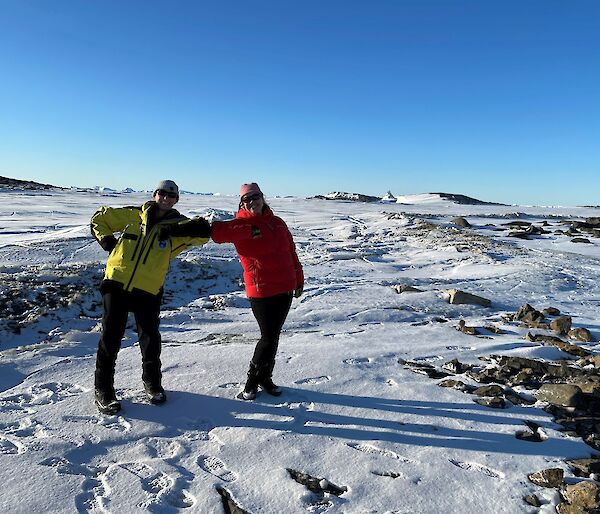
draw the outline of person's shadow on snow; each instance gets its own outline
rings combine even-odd
[[[285,386],[281,397],[273,397],[261,392],[255,401],[246,401],[233,398],[198,394],[182,391],[168,391],[168,402],[162,406],[125,402],[122,417],[155,423],[159,427],[156,436],[178,436],[197,427],[234,427],[271,430],[307,435],[325,436],[350,442],[376,440],[411,445],[528,455],[541,455],[566,458],[581,453],[581,441],[551,438],[539,443],[520,440],[515,437],[514,425],[519,425],[519,420],[548,415],[539,409],[514,406],[507,410],[495,411],[472,402],[454,403],[357,396],[316,391]],[[540,424],[545,427],[556,427],[549,418]],[[476,422],[478,428],[470,428]],[[484,431],[481,424],[488,425]]]

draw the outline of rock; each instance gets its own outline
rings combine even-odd
[[[245,510],[239,505],[236,502],[229,491],[221,486],[217,486],[216,489],[220,496],[221,496],[222,504],[225,514],[251,514]]]
[[[573,384],[560,383],[558,384],[543,384],[538,390],[535,395],[538,400],[547,402],[556,405],[566,407],[576,407],[580,401],[582,392],[580,388]]]
[[[588,329],[584,328],[578,328],[574,329],[571,329],[566,336],[570,339],[581,342],[590,342],[595,341],[591,333]]]
[[[528,479],[533,483],[541,487],[550,488],[557,488],[561,486],[563,482],[564,473],[563,469],[559,468],[550,468],[548,469],[542,470],[528,475]]]
[[[566,501],[567,505],[561,504],[557,507],[557,512],[564,513],[597,513],[600,509],[600,487],[598,484],[586,481],[584,481],[570,485],[566,485],[562,493],[562,495]],[[561,510],[568,506],[573,509]]]
[[[590,240],[588,238],[580,237],[575,237],[571,239],[571,242],[575,243],[579,243],[592,244]]]
[[[528,321],[520,324],[519,326],[525,328],[532,328],[545,330],[549,330],[550,328],[549,324],[544,322],[534,321]]]
[[[423,292],[423,290],[414,287],[406,284],[398,284],[393,286],[393,289],[399,294],[406,292]]]
[[[473,394],[480,396],[497,397],[502,397],[505,391],[501,386],[494,384],[491,385],[483,386],[477,388],[473,390]]]
[[[491,304],[491,300],[469,293],[465,292],[455,289],[451,289],[446,291],[448,295],[448,303],[453,304],[467,304],[480,305],[488,308]]]
[[[592,457],[587,459],[574,459],[566,461],[575,475],[575,476],[580,477],[584,477],[589,478],[591,474],[596,474],[600,473],[600,458],[596,458]]]
[[[532,421],[524,420],[524,422],[527,426],[528,430],[521,431],[517,431],[515,435],[517,439],[524,440],[530,442],[542,442],[548,439],[548,437],[542,429],[540,425]]]
[[[531,322],[542,322],[544,319],[544,315],[540,312],[535,309],[529,304],[524,304],[519,308],[514,316],[514,321]]]
[[[503,330],[496,326],[492,324],[490,324],[483,327],[486,329],[486,330],[495,334],[503,334],[504,332]]]
[[[471,225],[465,218],[461,217],[456,217],[451,220],[451,223],[456,224],[454,225],[460,226],[464,228],[469,228],[472,226]]]
[[[509,232],[507,237],[519,238],[522,239],[529,240],[529,233],[524,231],[513,231]]]
[[[552,307],[547,308],[543,309],[542,313],[545,315],[552,316],[558,316],[560,315],[560,311],[558,308]]]
[[[535,507],[540,507],[543,505],[542,504],[538,497],[534,494],[523,497],[523,500],[528,504]]]
[[[587,220],[585,222],[589,225],[598,228],[600,228],[600,217],[590,217],[585,219]]]
[[[478,404],[487,407],[498,409],[503,409],[507,408],[506,402],[505,402],[504,398],[492,397],[483,397],[473,400]]]
[[[547,346],[554,346],[565,352],[578,357],[585,357],[591,355],[591,352],[578,346],[567,342],[557,337],[540,334],[533,334],[529,331],[524,337],[524,339],[534,342],[540,342]]]
[[[464,320],[460,320],[457,327],[456,327],[458,331],[470,335],[480,335],[480,333],[477,329],[476,327],[466,326],[465,322]]]
[[[464,373],[468,370],[473,368],[473,366],[469,364],[462,363],[456,359],[447,362],[442,365],[442,368],[452,373],[456,374],[460,374]]]
[[[286,468],[291,477],[297,482],[307,487],[311,491],[317,493],[327,493],[339,496],[349,490],[344,486],[340,487],[328,481],[327,479],[314,477],[310,475],[290,468]]]
[[[452,374],[447,372],[437,370],[435,367],[429,364],[421,362],[410,361],[406,361],[402,359],[399,359],[398,362],[408,369],[416,373],[426,375],[430,378],[434,379],[445,378]]]
[[[471,392],[474,388],[474,386],[468,385],[461,381],[452,379],[446,379],[438,383],[438,386],[448,388],[452,388],[466,393]]]
[[[553,320],[550,324],[550,328],[557,333],[561,335],[567,334],[571,328],[572,322],[572,318],[569,316],[559,316]]]

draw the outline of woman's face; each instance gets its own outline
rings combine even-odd
[[[261,214],[264,206],[264,199],[262,193],[248,193],[241,198],[241,202],[244,209],[255,214]]]

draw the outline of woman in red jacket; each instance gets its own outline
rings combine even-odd
[[[249,368],[247,381],[241,395],[243,399],[250,400],[255,399],[259,385],[266,393],[279,397],[281,389],[273,383],[272,376],[280,333],[290,308],[293,296],[297,298],[302,294],[304,282],[303,271],[295,250],[293,239],[284,221],[275,215],[265,201],[262,192],[256,183],[241,185],[239,210],[234,221],[214,222],[211,229],[211,237],[215,243],[234,243],[243,268],[246,291],[254,315],[259,325],[261,336],[256,346]]]

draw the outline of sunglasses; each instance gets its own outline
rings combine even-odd
[[[163,196],[164,197],[165,196],[169,198],[177,198],[178,196],[176,193],[170,192],[163,190],[157,190],[156,192],[155,190],[155,195]]]
[[[254,193],[256,194],[248,195],[247,195],[241,198],[241,202],[244,203],[250,203],[253,201],[258,200],[262,198],[262,194],[258,193]]]

